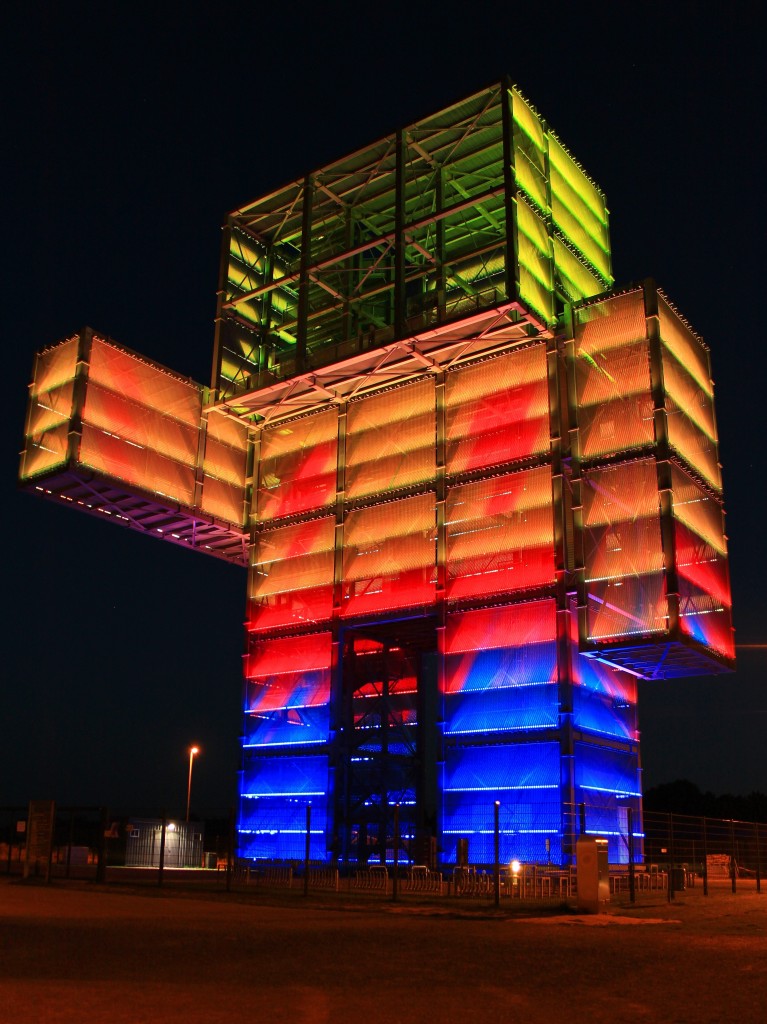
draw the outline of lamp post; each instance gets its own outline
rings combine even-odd
[[[196,746],[192,746],[189,751],[188,787],[187,792],[186,817],[185,819],[188,824],[189,819],[193,765],[194,758],[199,752],[199,748]]]

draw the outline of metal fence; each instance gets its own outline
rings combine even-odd
[[[163,884],[163,874],[167,881],[249,890],[291,890],[316,893],[378,894],[385,897],[502,899],[536,901],[569,901],[577,898],[577,858],[568,863],[415,864],[404,858],[387,863],[359,865],[299,860],[284,862],[238,860],[235,853],[233,822],[211,833],[197,861],[177,870],[170,857],[163,866],[132,867],[126,854],[131,821],[113,822],[103,807],[62,807],[55,810],[50,847],[49,877],[56,878],[86,878],[103,881],[129,880],[133,883]],[[767,824],[670,813],[645,812],[639,825],[620,840],[626,844],[626,855],[607,864],[610,897],[636,901],[648,897],[672,899],[680,892],[696,889],[702,897],[724,892],[761,891],[767,853]],[[25,872],[28,808],[0,806],[0,874],[21,875]]]

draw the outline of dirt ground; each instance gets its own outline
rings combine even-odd
[[[767,1019],[767,892],[714,890],[706,899],[699,888],[681,893],[669,904],[663,894],[643,896],[636,905],[614,900],[604,915],[581,915],[558,908],[528,913],[454,899],[431,905],[410,901],[304,899],[299,893],[271,898],[55,881],[48,885],[0,879],[0,1024],[24,1020],[36,1024],[134,1024],[256,1021],[265,1024],[345,1024],[434,1024],[590,1022],[661,1021],[668,1024],[764,1024]]]

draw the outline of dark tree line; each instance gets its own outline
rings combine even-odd
[[[767,822],[767,793],[753,792],[747,795],[715,794],[709,791],[702,792],[697,785],[685,778],[672,782],[659,785],[646,791],[643,800],[645,812],[669,813],[746,821]]]

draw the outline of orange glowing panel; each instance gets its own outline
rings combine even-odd
[[[350,499],[384,492],[433,479],[435,472],[435,397],[434,380],[429,378],[350,403],[347,416],[346,457],[346,494]]]
[[[176,376],[95,336],[92,344],[88,376],[90,381],[97,383],[129,400],[160,411],[165,415],[196,428],[200,424],[202,392],[199,386]]]
[[[110,435],[85,423],[83,427],[79,455],[80,462],[96,471],[150,493],[159,494],[189,507],[194,503],[195,475],[193,467],[180,464],[152,450]]]
[[[521,589],[553,583],[554,577],[554,554],[551,473],[549,466],[545,466],[449,489],[447,501],[447,529],[448,597],[453,598]]]
[[[347,515],[345,527],[343,614],[349,616],[377,610],[411,606],[432,601],[435,595],[436,524],[435,495],[430,493],[351,512]]]
[[[35,360],[34,377],[32,388],[33,395],[59,387],[63,384],[74,379],[76,373],[79,347],[79,336],[75,336],[59,344],[40,353]]]
[[[195,465],[198,456],[199,428],[197,422],[193,427],[175,420],[160,410],[149,408],[90,382],[87,391],[82,415],[83,421],[136,445],[154,450],[175,460],[190,466]]]
[[[334,544],[335,523],[331,517],[260,533],[255,546],[249,584],[250,604],[249,628],[260,629],[281,625],[307,623],[329,618],[332,611]]]
[[[334,502],[336,494],[337,449],[338,418],[335,409],[330,411],[285,422],[263,430],[258,475],[257,510],[260,520],[271,520],[279,517],[326,507]]]
[[[446,468],[451,474],[516,460],[548,451],[550,437],[546,359],[545,347],[541,344],[453,371],[448,374],[446,388]]]

